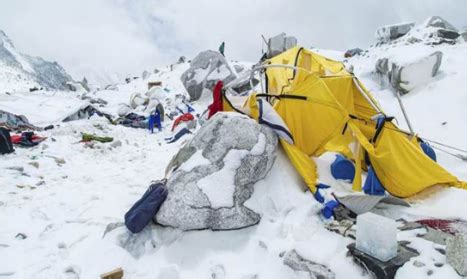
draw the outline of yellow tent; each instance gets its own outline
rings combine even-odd
[[[399,197],[408,197],[434,185],[445,185],[467,189],[467,183],[462,182],[424,154],[419,145],[418,138],[399,129],[384,113],[376,101],[369,92],[345,67],[341,62],[335,61],[303,48],[296,47],[266,61],[262,64],[266,68],[267,94],[277,96],[269,99],[275,110],[286,124],[293,136],[293,144],[281,140],[282,145],[292,163],[313,193],[315,192],[318,174],[312,156],[318,156],[327,151],[339,152],[356,162],[356,174],[353,186],[354,190],[361,190],[361,170],[366,168],[366,164],[362,163],[365,154],[377,176],[388,192]],[[257,94],[252,94],[245,104],[246,111],[254,118],[258,119]],[[376,121],[380,116],[386,119],[380,129],[376,129]],[[228,109],[235,109],[226,104]]]

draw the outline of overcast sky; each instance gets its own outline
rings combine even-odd
[[[225,52],[228,59],[257,61],[260,55],[262,43],[261,34],[267,37],[283,32],[297,37],[300,45],[342,50],[354,47],[366,47],[373,42],[375,29],[379,26],[405,21],[421,22],[430,15],[440,15],[459,28],[467,26],[467,0],[356,0],[352,1],[334,0],[317,1],[311,0],[99,0],[0,0],[0,29],[6,32],[21,52],[59,62],[78,80],[84,75],[95,77],[118,73],[123,77],[131,73],[139,74],[145,69],[149,70],[175,62],[181,54],[191,58],[200,51],[207,49],[217,49],[222,40],[226,42]]]

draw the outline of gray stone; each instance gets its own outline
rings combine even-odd
[[[467,276],[467,234],[458,234],[453,238],[447,239],[446,251],[446,255],[447,261],[461,276]]]
[[[405,64],[401,64],[391,63],[391,71],[387,73],[388,79],[392,87],[404,94],[409,92],[418,86],[428,83],[433,77],[437,75],[442,62],[443,52],[437,51],[416,61],[409,63]]]
[[[393,279],[398,269],[401,267],[413,257],[420,255],[417,251],[411,248],[407,247],[408,242],[399,242],[398,252],[396,257],[386,262],[383,262],[364,253],[355,248],[355,242],[347,246],[347,247],[354,260],[375,276],[375,278],[382,279]]]
[[[430,16],[432,17],[428,18],[425,24],[426,27],[431,27],[438,28],[455,31],[459,31],[455,27],[443,18],[439,16]]]
[[[151,73],[146,70],[144,72],[143,70],[142,77],[144,80],[145,80],[149,78],[151,74]]]
[[[412,22],[408,23],[402,23],[391,25],[379,27],[376,31],[376,38],[378,41],[386,43],[399,38],[403,36],[409,32],[409,31],[416,25]]]
[[[244,206],[244,202],[249,199],[254,190],[253,185],[258,181],[264,178],[273,164],[278,141],[276,135],[267,127],[257,124],[254,120],[237,113],[216,113],[174,157],[167,168],[167,173],[172,173],[167,181],[168,197],[155,217],[155,221],[161,225],[173,227],[183,230],[197,230],[201,229],[224,230],[239,229],[257,224],[260,220],[259,214]],[[221,183],[216,181],[217,175],[221,172]],[[219,203],[218,195],[221,195],[223,203]]]
[[[211,92],[217,81],[222,80],[226,84],[235,79],[236,75],[229,66],[224,57],[219,52],[208,50],[197,55],[192,61],[189,69],[182,74],[181,80],[192,101],[200,99],[201,96],[206,89]]]
[[[284,264],[292,269],[296,272],[305,272],[309,274],[308,279],[328,279],[335,278],[335,274],[326,266],[318,263],[313,262],[304,258],[298,254],[295,250],[290,250],[285,256],[283,262]]]
[[[280,54],[285,51],[296,46],[297,44],[297,40],[296,38],[291,36],[287,37],[285,33],[281,33],[273,37],[269,38],[268,43],[267,58],[270,58]]]
[[[122,146],[122,142],[119,140],[117,140],[111,143],[111,147],[116,148]]]
[[[244,71],[245,69],[243,66],[239,65],[234,65],[234,68],[237,73],[240,73]]]

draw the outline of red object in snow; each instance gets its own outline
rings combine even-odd
[[[223,83],[222,81],[218,81],[215,86],[213,92],[213,103],[208,107],[209,111],[208,118],[209,119],[216,113],[223,110],[222,93]]]
[[[21,143],[22,135],[11,135],[11,140],[13,144],[19,144]],[[33,142],[40,142],[46,139],[46,137],[42,137],[34,134],[35,135],[32,135],[30,140]]]
[[[466,222],[462,220],[456,220],[434,219],[423,219],[425,220],[420,220],[416,221],[416,222],[434,229],[442,231],[446,233],[453,234],[453,235],[460,232],[464,232],[467,231],[467,222]]]
[[[176,118],[172,127],[171,131],[175,131],[174,130],[182,121],[185,122],[189,121],[194,120],[194,116],[190,113],[186,113]]]

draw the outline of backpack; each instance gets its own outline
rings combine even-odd
[[[164,178],[164,180],[153,182],[148,189],[144,194],[141,199],[136,202],[125,215],[125,224],[128,229],[133,233],[138,233],[143,230],[145,226],[149,223],[156,214],[162,204],[165,200],[168,194],[168,189],[165,187],[166,181]]]
[[[10,135],[9,131],[6,129],[2,127],[0,127],[0,154],[6,154],[14,152],[14,150]]]

